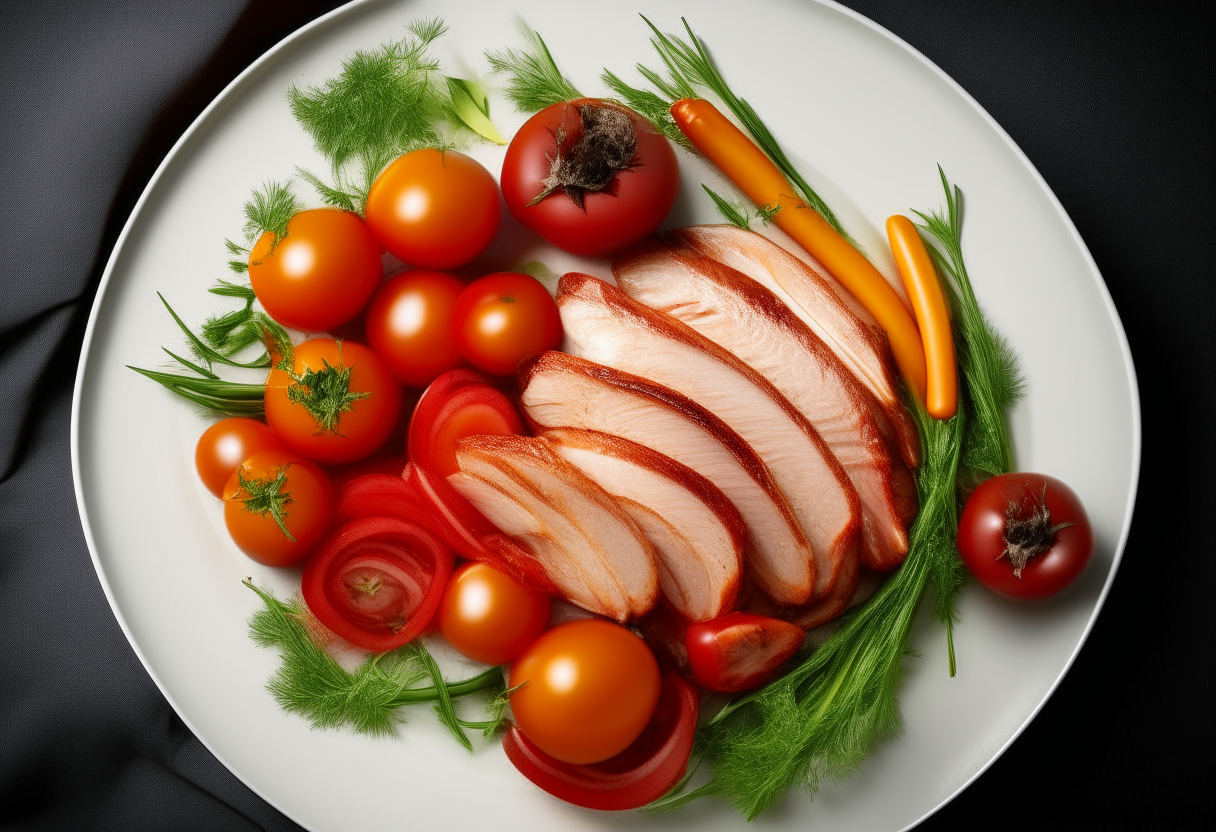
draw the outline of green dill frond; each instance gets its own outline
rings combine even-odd
[[[645,119],[662,135],[692,153],[696,152],[694,146],[675,123],[670,111],[670,99],[657,94],[653,91],[632,87],[606,68],[601,75],[602,82],[616,95],[618,101],[634,110]]]
[[[355,212],[357,206],[365,196],[357,193],[352,193],[339,187],[331,186],[315,174],[301,167],[296,167],[296,174],[315,189],[324,204],[346,211]]]
[[[288,221],[304,207],[292,191],[289,183],[269,181],[254,191],[244,207],[245,223],[242,230],[247,241],[253,243],[265,233],[273,233],[275,245],[286,235]],[[237,253],[243,250],[226,240],[229,250]]]
[[[524,51],[510,48],[498,51],[487,51],[486,57],[494,73],[501,73],[508,76],[505,94],[521,112],[537,112],[550,105],[583,97],[576,87],[562,74],[544,41],[538,33],[517,16],[516,21],[517,29],[527,44]]]
[[[729,223],[741,229],[746,230],[750,229],[750,221],[746,207],[740,203],[730,202],[703,183],[702,187],[714,202],[718,210]]]
[[[411,23],[408,36],[370,50],[359,50],[345,60],[340,75],[305,91],[294,85],[288,92],[288,101],[294,117],[335,170],[342,170],[348,162],[370,152],[390,159],[408,151],[441,143],[437,126],[447,118],[446,90],[436,82],[440,64],[428,54],[428,47],[447,30],[441,20],[430,19]]]
[[[259,646],[279,650],[280,664],[266,685],[280,708],[304,717],[314,729],[346,729],[374,737],[393,736],[404,718],[400,709],[407,705],[436,701],[441,694],[449,699],[485,691],[493,698],[502,686],[502,672],[496,667],[465,681],[426,686],[422,685],[431,675],[424,663],[420,644],[412,644],[384,654],[372,655],[351,674],[344,670],[323,647],[327,633],[298,596],[284,602],[247,579],[243,581],[264,603],[249,619],[250,636]]]

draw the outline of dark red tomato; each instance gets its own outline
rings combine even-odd
[[[775,618],[739,612],[731,612],[708,621],[688,625],[685,638],[689,664],[694,680],[703,687],[722,692],[738,692],[756,687],[767,681],[785,661],[795,653],[805,639],[805,632],[799,626]]]
[[[216,422],[205,430],[196,445],[195,462],[200,478],[209,491],[222,499],[224,487],[238,466],[257,451],[285,448],[266,423],[251,418],[233,417]]]
[[[1094,532],[1080,499],[1070,487],[1054,477],[1029,473],[1011,473],[992,478],[980,484],[967,500],[959,522],[958,548],[964,562],[979,582],[995,592],[1011,599],[1038,599],[1057,593],[1077,579],[1089,563],[1095,547]]]
[[[254,561],[271,566],[291,566],[307,558],[321,541],[330,528],[335,502],[334,490],[326,474],[318,466],[287,451],[266,450],[255,453],[236,467],[223,491],[225,525],[237,546]]]
[[[453,331],[462,354],[473,365],[484,372],[499,376],[514,375],[519,360],[526,355],[559,347],[562,339],[562,325],[554,299],[539,281],[526,274],[511,272],[499,272],[482,277],[467,286],[457,302],[453,319]]]
[[[501,178],[502,193],[509,210],[523,224],[560,249],[582,256],[605,256],[643,238],[657,229],[673,206],[679,187],[679,164],[670,143],[636,113],[620,105],[598,99],[580,99],[550,106],[530,118],[513,137],[504,160]],[[630,138],[637,142],[630,153]]]
[[[401,416],[403,395],[400,383],[379,357],[371,350],[354,342],[319,337],[295,347],[292,372],[275,367],[268,376],[265,398],[266,417],[269,425],[288,448],[314,461],[334,465],[350,463],[368,456],[382,446],[397,426]]]
[[[313,209],[297,213],[287,224],[286,234],[275,245],[274,235],[268,232],[257,241],[249,257],[249,274],[252,288],[267,313],[283,325],[310,332],[328,331],[350,320],[362,311],[382,277],[380,246],[362,219],[355,214],[334,209]]]
[[[515,725],[503,736],[503,746],[507,757],[522,774],[544,791],[569,803],[591,809],[617,811],[641,808],[668,793],[683,777],[692,751],[699,708],[697,693],[689,683],[677,675],[667,674],[662,677],[660,695],[651,720],[638,739],[620,754],[599,763],[583,765],[565,763],[544,753]]]
[[[440,633],[462,654],[476,661],[491,665],[502,664],[513,660],[538,637],[548,624],[551,607],[550,596],[525,587],[507,574],[482,563],[468,563],[459,568],[450,580],[440,607],[437,621]]]
[[[524,430],[522,419],[512,402],[483,376],[464,370],[456,370],[437,379],[422,395],[412,414],[407,434],[407,454],[412,463],[444,477],[457,471],[455,452],[458,441],[467,436],[491,434],[495,435],[522,434]]]
[[[391,368],[405,386],[425,387],[440,374],[459,365],[462,357],[453,334],[452,319],[457,300],[466,285],[457,278],[444,272],[416,269],[399,274],[382,283],[370,302],[365,317],[365,330],[368,344]]]
[[[305,565],[302,581],[302,594],[309,609],[327,628],[359,647],[381,653],[402,646],[421,634],[434,616],[455,561],[452,551],[418,525],[396,517],[366,517],[347,522],[331,535]]]
[[[459,152],[422,149],[402,155],[378,177],[369,190],[365,213],[372,232],[387,250],[413,266],[432,269],[450,269],[469,263],[487,247],[494,237],[500,218],[499,190],[491,174],[477,161]]]
[[[622,625],[600,619],[583,619],[558,625],[533,642],[512,664],[509,685],[518,689],[511,697],[511,707],[518,726],[529,740],[548,755],[566,763],[584,764],[604,761],[623,751],[638,738],[654,714],[660,687],[660,673],[654,656],[643,640]]]

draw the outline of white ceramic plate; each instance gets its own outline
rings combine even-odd
[[[258,602],[240,582],[246,574],[286,595],[297,576],[258,567],[237,552],[223,530],[218,504],[196,482],[191,453],[207,420],[124,365],[155,366],[181,338],[155,295],[160,290],[190,322],[227,307],[204,290],[225,273],[223,239],[240,233],[242,203],[257,183],[290,176],[296,165],[325,169],[288,112],[284,92],[293,83],[316,84],[338,72],[343,56],[402,34],[405,22],[442,15],[452,27],[437,51],[452,76],[485,75],[484,49],[518,45],[511,18],[516,10],[543,33],[562,66],[585,93],[603,93],[597,77],[605,64],[629,78],[634,61],[654,62],[643,21],[610,3],[570,7],[545,0],[356,3],[320,20],[285,41],[241,76],[211,105],[163,163],[121,235],[93,309],[75,391],[73,453],[78,501],[96,567],[114,611],[146,668],[188,725],[223,762],[267,800],[309,829],[463,828],[556,829],[656,828],[741,829],[744,822],[725,804],[703,801],[672,817],[617,816],[581,811],[546,797],[516,774],[495,745],[467,754],[445,735],[425,707],[412,714],[399,739],[374,741],[336,732],[313,733],[301,719],[280,713],[263,688],[277,657],[251,643],[244,623]],[[1128,533],[1139,462],[1140,424],[1133,368],[1121,325],[1095,265],[1056,199],[1008,137],[960,88],[907,46],[854,13],[829,5],[756,0],[741,14],[737,5],[646,0],[644,13],[668,32],[688,13],[736,91],[748,98],[814,184],[871,252],[883,251],[878,229],[890,213],[941,206],[938,162],[966,194],[964,248],[979,299],[1018,351],[1030,387],[1012,419],[1018,468],[1056,474],[1078,490],[1098,530],[1097,560],[1079,586],[1057,600],[1032,608],[1005,603],[972,586],[962,594],[956,640],[960,674],[947,678],[943,630],[922,615],[911,638],[923,658],[907,660],[900,695],[907,731],[874,751],[859,775],[815,798],[792,794],[750,828],[902,829],[946,802],[987,766],[1033,717],[1069,666],[1102,604]],[[699,162],[682,155],[685,191],[670,224],[718,220],[698,183],[724,184]],[[570,261],[520,244],[497,246],[487,266],[540,257],[560,272]],[[524,118],[494,99],[492,114],[508,136]],[[496,172],[501,150],[476,152]]]

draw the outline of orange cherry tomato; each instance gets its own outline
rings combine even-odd
[[[256,452],[240,464],[231,476],[223,491],[225,524],[235,543],[251,559],[269,566],[290,566],[303,561],[323,539],[330,527],[335,503],[334,490],[325,472],[316,465],[289,452],[276,450]]]
[[[466,285],[457,278],[444,272],[416,268],[399,274],[382,283],[372,299],[365,314],[365,330],[368,344],[391,368],[404,386],[424,387],[444,372],[460,365],[463,360],[452,331],[452,317],[458,298]]]
[[[295,347],[292,373],[276,367],[268,375],[265,399],[266,419],[275,433],[290,450],[317,462],[334,465],[349,463],[366,457],[381,447],[397,427],[403,409],[403,392],[400,384],[382,360],[370,349],[354,342],[318,337]],[[318,381],[313,388],[304,383],[310,372],[344,373],[348,370],[350,379],[346,385],[337,384],[328,401],[313,407],[292,399],[319,392],[323,382]],[[343,401],[339,406],[334,404],[334,396]]]
[[[539,281],[524,273],[500,272],[485,276],[468,285],[458,300],[454,313],[453,326],[457,342],[465,358],[481,371],[499,376],[514,375],[519,360],[529,354],[558,347],[563,339],[561,321],[554,299]]]
[[[438,625],[441,633],[458,651],[467,657],[486,664],[502,664],[513,660],[541,634],[548,622],[551,608],[550,596],[526,588],[507,574],[481,563],[468,563],[458,569],[449,582],[439,609]]]
[[[511,696],[511,707],[520,730],[542,751],[562,762],[581,764],[598,762],[617,755],[637,739],[653,715],[660,693],[660,672],[654,655],[641,639],[622,625],[600,619],[585,619],[562,624],[542,634],[511,666],[510,687],[525,685]]]
[[[384,247],[399,258],[416,267],[434,269],[450,269],[469,263],[490,244],[498,227],[500,216],[499,190],[493,176],[479,163],[467,155],[452,150],[420,149],[400,156],[376,179],[369,191],[365,210],[368,226]]]
[[[352,319],[364,308],[382,278],[379,244],[362,219],[353,213],[327,208],[302,211],[289,220],[286,234],[275,245],[273,233],[267,232],[255,244],[249,257],[249,277],[255,294],[268,314],[283,325],[310,332],[328,331]]]
[[[283,449],[283,445],[267,424],[252,418],[234,417],[221,420],[211,425],[201,436],[196,446],[195,460],[198,473],[206,488],[217,497],[222,498],[224,487],[238,466],[257,451]]]

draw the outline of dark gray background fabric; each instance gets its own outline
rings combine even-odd
[[[1211,501],[1214,275],[1212,15],[1179,2],[1098,4],[1076,0],[912,4],[885,0],[850,0],[846,4],[910,42],[960,83],[1010,133],[1059,197],[1097,261],[1121,315],[1137,365],[1143,409],[1144,453],[1136,515],[1126,555],[1105,608],[1072,670],[1036,720],[995,765],[920,829],[1179,829],[1212,820],[1213,654]],[[178,136],[229,80],[275,42],[338,3],[321,0],[216,0],[197,4],[160,0],[0,0],[0,445],[0,830],[283,830],[299,828],[251,793],[210,755],[171,710],[130,650],[103,595],[80,530],[71,480],[69,434],[72,386],[84,325],[100,273],[139,192]]]

